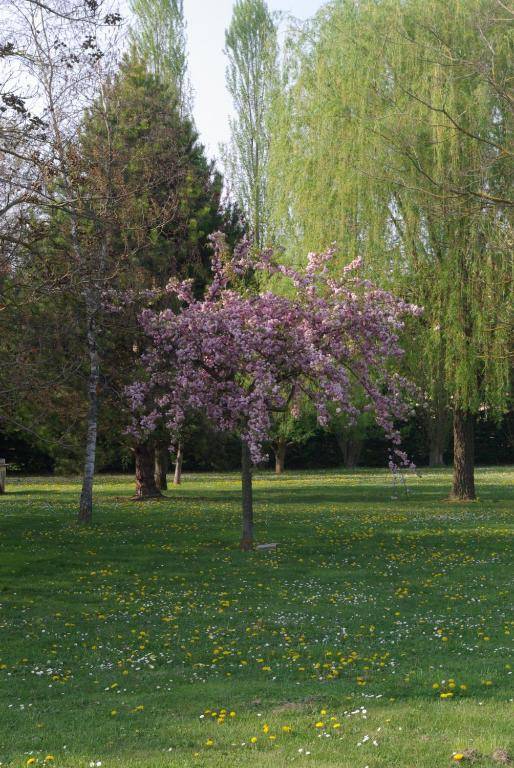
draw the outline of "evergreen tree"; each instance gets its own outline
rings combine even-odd
[[[165,287],[172,277],[193,279],[196,291],[200,293],[207,278],[210,253],[207,236],[220,225],[219,207],[221,179],[207,160],[191,120],[181,114],[179,99],[172,96],[166,83],[148,68],[134,49],[124,60],[116,77],[105,89],[104,112],[98,115],[92,110],[84,125],[83,146],[94,170],[89,177],[101,199],[110,185],[115,191],[114,208],[116,212],[111,225],[110,254],[125,263],[113,286],[117,311],[110,317],[104,341],[105,366],[112,385],[111,390],[118,393],[133,376],[142,348],[137,315],[149,303],[166,305]],[[155,495],[158,491],[154,479],[154,453],[161,463],[164,455],[157,436],[151,443],[135,445],[138,496]],[[108,152],[114,159],[115,173],[110,177],[103,176],[104,158]],[[166,436],[160,435],[166,446]]]

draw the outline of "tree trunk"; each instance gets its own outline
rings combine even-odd
[[[242,462],[241,466],[242,484],[242,538],[240,544],[241,550],[248,551],[253,548],[253,506],[252,483],[252,466],[250,452],[246,442],[242,440]]]
[[[5,492],[6,476],[6,462],[4,458],[0,459],[0,494],[4,494]]]
[[[285,467],[286,446],[286,442],[284,438],[279,438],[274,449],[275,457],[275,473],[279,475],[283,474]]]
[[[359,435],[353,434],[351,428],[343,431],[336,431],[336,439],[342,454],[343,462],[345,468],[354,469],[357,465],[362,451],[363,441]]]
[[[433,403],[432,411],[428,417],[428,427],[427,427],[429,442],[429,467],[439,467],[444,466],[444,453],[448,446],[451,421],[446,399],[441,397]]]
[[[429,456],[429,467],[433,468],[445,466],[444,459],[444,450],[445,446],[440,444],[437,440],[433,439],[430,441]]]
[[[100,364],[97,344],[96,313],[91,296],[87,296],[86,301],[86,307],[88,323],[87,336],[87,344],[89,355],[88,400],[87,432],[84,466],[83,480],[79,506],[78,521],[82,523],[90,523],[92,519],[93,487],[95,468],[98,419],[98,390],[100,374]]]
[[[155,448],[154,478],[156,487],[162,491],[167,489],[167,474],[169,466],[168,451],[166,446],[158,444]]]
[[[138,443],[135,448],[135,460],[136,490],[135,499],[142,499],[161,497],[160,491],[156,484],[154,475],[155,459],[155,448],[148,442],[143,443]]]
[[[183,454],[183,450],[182,443],[179,441],[177,449],[177,453],[175,467],[174,477],[173,484],[176,485],[180,485],[181,483],[182,472]]]
[[[472,500],[476,499],[474,480],[474,416],[469,412],[455,408],[453,418],[454,446],[454,468],[452,497],[457,500]]]
[[[358,437],[350,435],[346,441],[346,445],[343,454],[344,466],[349,469],[354,469],[356,468],[362,451],[363,441]]]

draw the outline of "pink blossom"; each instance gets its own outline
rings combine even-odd
[[[399,341],[404,316],[417,314],[421,311],[358,277],[359,260],[353,262],[337,277],[327,277],[335,251],[334,247],[322,254],[309,254],[307,267],[300,271],[274,262],[273,252],[268,250],[254,258],[246,241],[236,248],[233,261],[228,259],[224,237],[220,233],[214,234],[213,280],[203,300],[194,299],[190,283],[171,282],[166,289],[184,304],[181,312],[145,310],[139,318],[149,340],[148,351],[142,356],[147,376],[127,389],[135,418],[134,429],[149,433],[162,422],[172,434],[178,434],[191,413],[201,410],[218,430],[237,431],[248,444],[255,463],[263,458],[263,446],[270,434],[272,412],[291,408],[294,415],[298,410],[298,400],[306,396],[314,403],[320,424],[327,424],[330,404],[353,419],[360,413],[355,403],[365,401],[359,408],[372,411],[393,444],[391,465],[410,465],[407,456],[398,449],[400,438],[394,422],[410,415],[409,396],[414,391],[410,383],[392,371],[391,361],[403,353]],[[278,279],[293,284],[284,295],[267,291],[245,297],[230,288],[230,275],[243,275],[247,270],[277,275]]]

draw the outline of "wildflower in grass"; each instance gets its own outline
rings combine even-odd
[[[452,759],[456,761],[460,761],[463,760],[464,756],[464,754],[459,752],[453,754]]]
[[[287,725],[283,725],[285,726],[282,726],[282,731],[286,733],[291,732],[291,726]]]
[[[267,734],[269,731],[269,725],[266,723],[265,722],[262,729],[265,734]]]
[[[214,745],[214,741],[212,738],[208,738],[205,743],[205,746],[210,747]]]
[[[250,738],[250,743],[255,744],[257,741],[258,740],[256,736],[254,736]]]
[[[324,726],[324,722],[320,721],[319,721],[315,723],[315,727],[318,728],[323,728]]]
[[[26,762],[26,764],[27,766],[32,765],[37,762],[35,757],[30,757]]]

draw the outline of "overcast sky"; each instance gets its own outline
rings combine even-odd
[[[203,142],[210,156],[218,155],[218,144],[227,140],[229,131],[228,118],[231,111],[231,99],[225,88],[225,78],[226,58],[223,52],[225,28],[229,25],[234,0],[184,0],[189,50],[189,71],[194,93],[194,116]],[[311,17],[323,2],[321,0],[268,0],[269,9],[283,11],[301,19]]]

